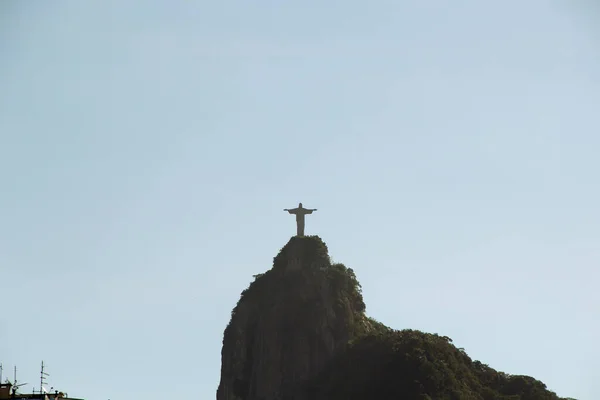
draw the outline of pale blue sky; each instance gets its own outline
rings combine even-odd
[[[600,15],[591,2],[538,0],[386,1],[71,1],[0,3],[0,259],[3,315],[0,324],[0,360],[8,369],[17,364],[22,379],[37,385],[40,360],[48,362],[52,385],[89,400],[127,399],[214,398],[219,378],[222,334],[240,294],[255,274],[270,268],[273,257],[295,231],[294,218],[281,210],[299,203],[320,210],[307,218],[307,234],[319,234],[329,246],[331,256],[355,270],[363,286],[368,314],[397,329],[412,328],[450,336],[473,357],[508,373],[533,375],[561,395],[587,400],[600,399],[600,269],[600,157]]]

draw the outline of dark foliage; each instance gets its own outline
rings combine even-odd
[[[273,264],[273,269],[281,269],[285,268],[287,258],[291,252],[295,252],[294,257],[297,258],[302,259],[306,265],[315,264],[321,265],[325,267],[331,265],[329,258],[327,246],[320,237],[315,235],[316,236],[293,236],[288,242],[280,251],[274,259]]]
[[[314,287],[318,283],[323,283],[329,286],[332,293],[336,294],[335,311],[343,309],[355,315],[354,321],[364,319],[365,304],[362,297],[361,287],[353,270],[345,267],[342,263],[331,263],[326,244],[317,236],[296,236],[291,238],[274,259],[273,268],[263,273],[254,275],[254,281],[241,293],[239,301],[233,310],[230,322],[225,330],[223,342],[224,344],[232,334],[234,316],[242,306],[246,305],[256,309],[264,310],[278,302],[284,302],[293,313],[295,321],[305,316],[307,326],[310,325],[310,311],[315,305],[310,294],[317,294],[314,290],[307,290]],[[294,258],[302,259],[303,269],[288,274],[285,269],[287,260],[292,252]],[[359,329],[357,323],[344,329]]]
[[[395,331],[389,331],[361,337],[349,345],[346,351],[339,354],[319,377],[307,385],[307,397],[320,400],[369,400],[373,399],[428,400],[561,400],[552,392],[548,391],[543,383],[528,376],[513,376],[496,371],[477,361],[472,361],[464,351],[453,346],[449,338],[413,330]]]
[[[239,331],[234,335],[233,319],[240,308],[262,310],[272,306],[274,301],[284,302],[296,321],[311,326],[311,310],[319,306],[311,296],[313,285],[327,285],[336,296],[334,310],[353,315],[348,326],[336,327],[350,333],[350,340],[345,351],[339,352],[321,374],[309,382],[294,384],[294,390],[283,390],[294,399],[331,400],[562,400],[541,382],[529,376],[511,375],[499,372],[478,361],[473,361],[462,349],[456,348],[448,337],[411,330],[396,331],[365,315],[365,308],[359,283],[353,270],[340,263],[331,263],[325,243],[317,236],[291,237],[274,259],[273,268],[262,274],[254,275],[254,281],[242,293],[238,303],[232,312],[232,320],[225,331],[224,343],[245,333]],[[233,388],[240,398],[248,397],[248,381],[238,379]],[[290,259],[302,259],[302,269],[288,274],[286,267]]]

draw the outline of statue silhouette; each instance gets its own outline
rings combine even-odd
[[[308,209],[304,208],[300,202],[298,207],[293,209],[283,209],[291,214],[296,214],[297,232],[297,236],[304,236],[305,216],[307,214],[312,214],[313,211],[317,211],[317,209]]]

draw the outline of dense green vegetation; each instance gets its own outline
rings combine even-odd
[[[279,252],[274,258],[273,265],[273,269],[276,270],[285,268],[287,259],[290,253],[294,253],[294,257],[301,258],[306,265],[314,263],[318,263],[324,266],[331,266],[331,261],[329,257],[327,245],[323,242],[319,236],[293,236],[288,242]]]
[[[241,307],[264,310],[278,302],[285,302],[288,312],[293,313],[296,322],[310,326],[312,313],[319,304],[315,304],[317,288],[325,283],[335,295],[333,307],[337,314],[350,315],[344,326],[338,327],[349,333],[350,340],[345,351],[339,352],[320,375],[303,386],[299,394],[296,386],[291,397],[315,400],[562,400],[541,382],[529,376],[511,375],[497,371],[482,363],[471,359],[463,349],[456,348],[448,337],[411,330],[396,331],[373,319],[366,316],[360,285],[353,270],[339,263],[332,263],[325,243],[318,236],[292,237],[274,259],[273,268],[262,274],[255,275],[255,279],[243,293],[232,313],[232,319],[225,332],[224,343],[232,333],[233,318]],[[296,258],[302,259],[302,269],[293,273],[286,273],[287,261]]]
[[[363,323],[365,306],[362,296],[361,287],[352,269],[346,268],[342,263],[332,263],[328,253],[327,245],[317,236],[295,236],[283,247],[274,259],[272,268],[264,273],[254,275],[254,281],[240,294],[240,299],[232,312],[231,319],[224,333],[223,344],[232,336],[234,327],[232,323],[240,308],[265,311],[277,303],[284,303],[288,312],[293,313],[295,321],[304,318],[309,326],[312,311],[319,306],[314,302],[319,300],[319,285],[328,285],[330,293],[335,293],[336,298],[334,306],[336,313],[348,315],[353,315],[352,321],[362,321],[348,326],[344,326],[343,329],[350,330],[355,334],[373,331],[375,326],[379,327],[375,321],[369,320]],[[302,269],[290,273],[286,271],[287,261],[290,257],[302,260]]]
[[[474,361],[462,350],[455,347],[449,338],[413,330],[391,331],[364,336],[349,344],[347,351],[340,353],[320,376],[308,385],[308,397],[313,399],[342,400],[398,399],[407,400],[559,400],[558,396],[547,389],[542,382],[527,376],[513,376],[497,371],[478,361]]]

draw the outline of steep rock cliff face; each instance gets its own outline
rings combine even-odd
[[[449,337],[407,329],[402,331],[393,330],[364,315],[365,307],[358,282],[352,270],[330,262],[326,246],[317,236],[311,237],[293,237],[275,258],[273,268],[256,276],[254,281],[242,294],[224,334],[222,353],[221,379],[217,392],[217,400],[473,400],[563,400],[539,381],[528,376],[506,374],[470,358],[463,349],[456,348]]]
[[[221,380],[217,393],[217,400],[268,400],[297,398],[292,393],[307,380],[315,377],[332,358],[335,353],[357,334],[371,329],[371,322],[364,317],[364,306],[359,285],[352,271],[339,264],[331,264],[325,244],[317,237],[293,237],[275,258],[273,268],[265,273],[257,276],[254,282],[243,292],[224,335],[222,354]]]

